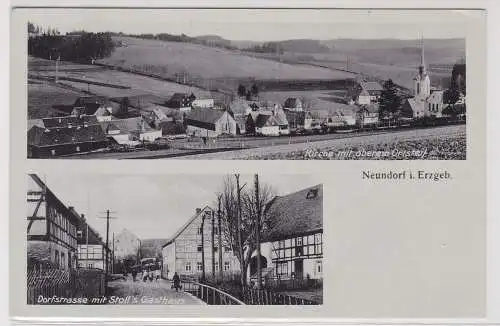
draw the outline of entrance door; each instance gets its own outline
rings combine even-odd
[[[295,260],[295,272],[296,278],[301,279],[303,278],[303,260]]]

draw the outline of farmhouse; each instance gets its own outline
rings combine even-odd
[[[162,248],[162,255],[163,259],[162,274],[162,278],[171,278],[175,272],[182,276],[201,277],[204,265],[207,276],[211,272],[213,267],[217,273],[221,268],[224,274],[232,274],[239,271],[239,264],[237,259],[230,248],[220,243],[222,250],[222,265],[219,264],[219,230],[217,220],[215,213],[209,206],[202,208],[197,208],[193,216],[175,233],[173,237],[164,244]],[[202,251],[204,256],[204,264],[202,262]],[[212,242],[212,231],[214,235],[214,242]],[[202,232],[203,234],[203,243],[202,240]]]
[[[323,279],[323,273],[323,209],[323,188],[321,184],[286,195],[275,197],[271,202],[267,204],[264,213],[266,221],[266,228],[261,237],[261,263],[264,277],[284,279]],[[255,278],[257,263],[256,251],[251,258],[247,277],[251,279]]]
[[[245,117],[251,112],[255,110],[248,101],[242,98],[237,98],[231,102],[229,106],[229,110],[233,113],[235,117],[240,116],[245,116]]]
[[[78,268],[98,269],[105,270],[106,250],[107,250],[109,259],[108,264],[108,271],[111,271],[111,250],[107,248],[101,237],[87,222],[83,214],[82,214],[78,228],[77,234],[78,256]]]
[[[303,111],[303,105],[300,99],[296,98],[287,98],[285,101],[283,108],[287,110],[299,112]]]
[[[101,125],[102,130],[106,133],[106,136],[110,137],[120,144],[131,144],[142,141],[153,141],[162,136],[162,131],[151,128],[146,122],[143,117],[134,117],[136,118],[120,119],[114,119],[110,121],[102,122]]]
[[[444,91],[442,90],[433,90],[427,100],[426,99],[427,107],[428,112],[429,110],[429,115],[437,117],[441,117],[444,108],[444,104],[443,99]]]
[[[360,107],[360,108],[356,113],[356,126],[357,124],[360,128],[377,125],[379,121],[379,117],[378,106],[374,105],[364,105]]]
[[[177,109],[184,112],[185,111],[189,111],[191,110],[191,106],[193,102],[196,98],[192,93],[189,95],[185,93],[176,93],[166,102],[166,106],[172,108]]]
[[[80,112],[80,114],[91,115],[95,114],[95,113],[99,108],[104,107],[106,108],[110,106],[109,100],[106,98],[102,96],[83,96],[85,97],[80,97],[76,100],[74,104],[74,108],[83,108],[83,112]]]
[[[68,116],[66,117],[46,118],[42,119],[43,127],[35,125],[29,129],[27,134],[28,146],[28,157],[46,157],[67,154],[90,151],[107,146],[108,142],[104,133],[95,116]]]
[[[311,125],[312,119],[311,113],[308,111],[291,111],[286,109],[284,110],[286,117],[289,124],[289,130],[293,133],[300,132],[311,129]]]
[[[65,206],[61,200],[51,191],[38,175],[31,173],[28,177],[27,206],[27,252],[28,266],[49,266],[64,270],[77,268],[77,231],[80,221],[79,215],[69,207]]]
[[[235,120],[227,111],[211,109],[194,109],[186,115],[185,120],[187,127],[186,133],[190,135],[202,137],[216,137],[224,134],[233,135],[237,135],[237,125]]]
[[[371,103],[375,103],[379,101],[383,88],[378,82],[372,82],[360,81],[358,85],[355,87],[353,97],[354,103],[358,105],[370,105]]]

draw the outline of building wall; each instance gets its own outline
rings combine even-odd
[[[443,98],[443,91],[434,91],[429,97],[427,100],[427,109],[429,113],[429,115],[439,117],[443,116],[442,115],[442,111],[444,107]]]
[[[169,277],[175,272],[182,275],[189,275],[198,277],[202,274],[201,265],[202,260],[201,245],[201,235],[200,231],[202,219],[200,214],[175,240],[175,262],[173,263],[174,269],[170,269]],[[205,219],[204,228],[204,241],[205,263],[205,272],[208,277],[212,272],[212,261],[211,238],[212,226],[211,217]],[[237,260],[232,251],[228,251],[223,246],[223,260],[222,267],[225,274],[235,273],[239,271],[239,265]],[[218,236],[216,232],[214,238],[216,251],[214,252],[216,265],[218,268]],[[163,258],[172,263],[170,256],[172,255],[168,248],[164,253],[169,256]],[[215,219],[215,226],[217,229],[217,219]],[[216,267],[216,274],[218,272]]]
[[[85,245],[87,244],[78,244],[78,268],[91,268],[105,270],[104,265],[105,260],[104,247],[103,245],[93,244]],[[112,253],[109,253],[108,256],[109,259],[108,264],[108,270],[111,271],[112,259]]]
[[[76,268],[77,253],[76,235],[77,227],[73,219],[68,210],[62,210],[55,203],[56,199],[51,195],[47,194],[43,201],[39,202],[45,189],[42,188],[28,175],[27,206],[27,228],[32,219],[33,222],[27,235],[28,239],[28,249],[27,254],[29,259],[48,262],[57,266],[62,269],[69,269]]]
[[[225,112],[221,118],[217,121],[215,127],[216,127],[216,131],[219,135],[222,134],[227,134],[236,135],[237,131],[237,124],[235,120],[226,112]]]
[[[143,140],[148,141],[153,141],[158,138],[162,137],[162,133],[161,130],[155,130],[146,132],[140,134],[140,140],[143,141]]]
[[[261,135],[270,136],[278,136],[280,135],[280,131],[279,126],[263,126],[265,127],[257,128],[256,129],[256,133]]]
[[[176,266],[175,246],[175,242],[173,242],[168,245],[164,247],[163,246],[162,254],[163,260],[162,273],[162,277],[168,279],[166,278],[171,279],[175,271],[177,271]]]
[[[189,125],[187,125],[186,132],[189,135],[193,135],[197,137],[208,137],[213,138],[218,136],[219,134],[217,131],[211,130],[206,129],[195,126]]]
[[[369,95],[365,96],[366,95],[359,95],[357,101],[355,102],[359,105],[370,105],[371,103],[371,97]]]
[[[323,251],[323,241],[322,232],[291,238],[282,239],[282,240],[264,243],[261,246],[261,253],[267,260],[267,267],[274,267],[274,277],[278,277],[282,279],[288,279],[293,277],[298,278],[305,278],[318,279],[323,277],[323,269],[322,265]],[[297,268],[302,260],[302,273]]]

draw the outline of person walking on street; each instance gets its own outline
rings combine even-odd
[[[159,281],[161,276],[161,272],[159,268],[157,268],[155,272],[156,279],[157,283]]]
[[[137,272],[136,268],[132,268],[132,274],[133,282],[136,282]]]
[[[143,281],[146,282],[147,282],[148,274],[147,270],[148,269],[144,268],[143,273]]]
[[[174,289],[175,287],[175,289],[177,293],[180,288],[180,278],[176,271],[173,277]]]

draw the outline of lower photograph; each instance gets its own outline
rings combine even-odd
[[[310,175],[242,174],[213,175],[167,174],[153,175],[38,173],[27,175],[27,283],[27,305],[66,305],[70,304],[93,305],[134,304],[223,305],[323,305],[323,184]]]

